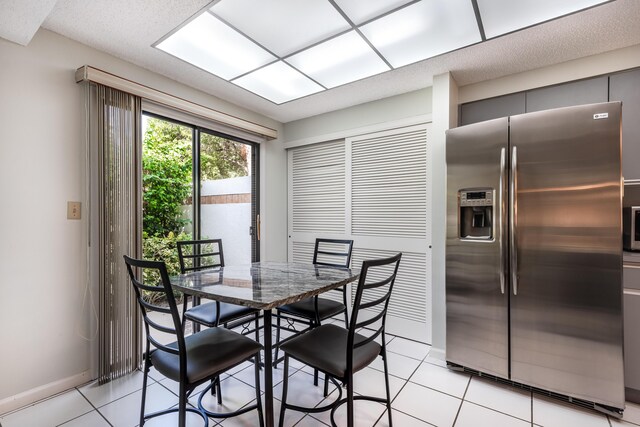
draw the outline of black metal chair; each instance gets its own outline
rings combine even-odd
[[[193,307],[187,309],[187,299],[185,295],[184,304],[184,321],[189,320],[195,323],[194,330],[198,329],[196,325],[203,325],[209,327],[215,327],[221,324],[226,328],[231,329],[244,324],[250,321],[254,321],[254,331],[244,327],[243,334],[255,332],[255,339],[259,342],[259,322],[260,310],[252,308],[228,303],[215,301],[199,305],[199,299],[194,297]],[[203,240],[178,241],[177,246],[181,271],[183,273],[224,266],[224,259],[222,239],[208,239]]]
[[[259,324],[260,310],[244,306],[223,302],[216,301],[200,304],[200,298],[194,296],[192,307],[188,309],[188,298],[184,294],[183,303],[183,331],[185,321],[190,320],[193,324],[193,331],[199,331],[199,325],[210,327],[216,327],[221,324],[229,330],[239,326],[243,327],[242,334],[245,335],[255,331],[255,340],[259,343]],[[181,273],[224,267],[224,253],[221,239],[207,239],[199,240],[177,241],[177,246]],[[215,378],[211,393],[217,396],[218,403],[222,404],[222,397],[219,378]],[[254,330],[243,326],[249,321],[254,321]],[[261,359],[258,354],[258,362]]]
[[[316,296],[290,304],[284,305],[277,308],[276,335],[276,343],[280,343],[280,330],[284,329],[299,334],[321,325],[322,321],[340,314],[344,312],[345,327],[348,327],[347,295],[346,286],[334,289],[342,293],[342,302]],[[313,257],[313,264],[317,265],[344,268],[349,268],[353,249],[353,240],[316,238]],[[299,331],[295,329],[295,322],[304,324],[306,328]],[[278,362],[279,345],[277,344],[274,360],[276,367]],[[285,319],[289,324],[283,327],[280,319]],[[317,385],[317,372],[314,376],[314,384]]]
[[[333,324],[321,325],[282,344],[281,348],[284,353],[284,376],[282,400],[279,425],[282,427],[286,409],[313,413],[331,410],[331,418],[332,426],[336,426],[334,418],[335,412],[342,404],[347,403],[347,427],[354,427],[354,400],[370,400],[386,404],[390,427],[392,426],[391,404],[386,353],[385,326],[387,308],[402,254],[398,254],[390,258],[364,261],[362,267],[357,287],[349,329],[345,329]],[[338,390],[338,397],[333,403],[315,408],[307,408],[287,403],[289,358],[300,361],[326,374]],[[373,362],[378,356],[382,357],[384,369],[386,392],[386,399],[372,396],[354,396],[353,383],[353,375]],[[342,399],[342,388],[339,381],[346,385],[347,397]],[[381,336],[381,345],[374,340]]]
[[[250,359],[258,360],[257,356],[262,348],[260,344],[245,336],[223,328],[214,327],[185,337],[178,309],[164,262],[138,260],[124,256],[125,263],[134,288],[144,322],[146,337],[146,343],[144,357],[144,370],[140,419],[140,426],[144,425],[145,421],[154,417],[177,411],[179,415],[178,426],[185,427],[186,412],[195,412],[203,418],[205,426],[208,426],[208,417],[219,418],[233,417],[257,409],[260,427],[264,424],[261,400],[259,366],[255,362],[256,404],[228,413],[214,413],[205,409],[202,404],[202,398],[212,385],[204,389],[198,400],[198,409],[188,407],[187,400],[196,387],[206,382],[212,381],[222,373]],[[145,415],[145,404],[148,373],[152,365],[158,372],[179,383],[179,403],[177,408],[172,408]],[[142,275],[142,270],[154,270],[160,278],[156,285],[144,284],[135,277],[134,268]],[[151,317],[152,311],[170,315],[172,325],[166,325]],[[162,344],[158,337],[158,333],[174,335],[175,341],[169,344]],[[158,296],[168,302],[168,308],[157,304]]]

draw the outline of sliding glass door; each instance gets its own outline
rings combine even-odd
[[[175,244],[176,240],[215,238],[222,238],[226,265],[249,263],[259,259],[258,233],[255,226],[259,211],[257,192],[257,176],[258,154],[257,145],[187,123],[174,121],[157,115],[143,114],[143,250],[145,259],[163,259],[167,264],[170,274],[177,273],[179,269]]]
[[[203,238],[219,238],[223,240],[225,261],[226,265],[250,263],[258,258],[256,250],[258,245],[254,242],[257,238],[254,225],[257,214],[256,197],[253,197],[255,178],[254,167],[257,163],[254,158],[257,151],[252,145],[230,139],[224,136],[201,130],[199,134],[199,196],[200,204],[196,207],[199,226],[198,234]]]

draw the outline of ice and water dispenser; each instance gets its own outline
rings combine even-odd
[[[458,191],[459,201],[459,236],[461,239],[476,240],[493,240],[494,236],[493,218],[494,200],[494,189],[488,188],[482,188],[480,189],[462,189]]]

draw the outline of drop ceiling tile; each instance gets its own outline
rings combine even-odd
[[[418,2],[369,23],[360,28],[363,33],[390,63],[395,68],[426,59],[482,41],[480,35],[471,1],[467,0],[431,1]]]
[[[257,68],[275,60],[275,57],[254,43],[207,12],[205,12],[156,45],[156,47],[183,60],[218,76],[228,80]]]
[[[411,2],[413,0],[336,0],[336,3],[356,25],[358,25],[404,5]]]
[[[278,61],[265,67],[243,76],[232,82],[277,104],[283,103],[298,98],[318,92],[323,90],[322,86],[317,84],[282,61]]]
[[[212,12],[277,55],[286,56],[312,44],[316,43],[347,30],[351,27],[338,11],[326,0],[226,0],[222,0],[211,7]]]
[[[390,69],[356,31],[352,31],[308,49],[286,59],[286,61],[301,71],[326,87],[331,88],[389,70]]]
[[[539,23],[608,1],[609,0],[565,0],[561,1],[553,0],[520,0],[516,2],[512,0],[478,0],[478,5],[486,37],[491,38]]]

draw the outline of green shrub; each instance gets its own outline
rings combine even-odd
[[[149,119],[147,128],[144,136],[143,151],[143,230],[149,236],[162,236],[170,232],[178,233],[190,221],[182,217],[182,206],[191,194],[192,164],[191,160],[192,134],[189,128],[158,119]]]
[[[176,242],[179,240],[191,240],[191,235],[187,233],[174,234],[173,232],[169,232],[167,236],[149,236],[143,233],[143,259],[164,261],[166,265],[169,276],[180,274],[180,268]],[[159,284],[160,278],[157,273],[144,270],[143,280],[145,284],[154,285]],[[181,295],[175,294],[179,297]]]

